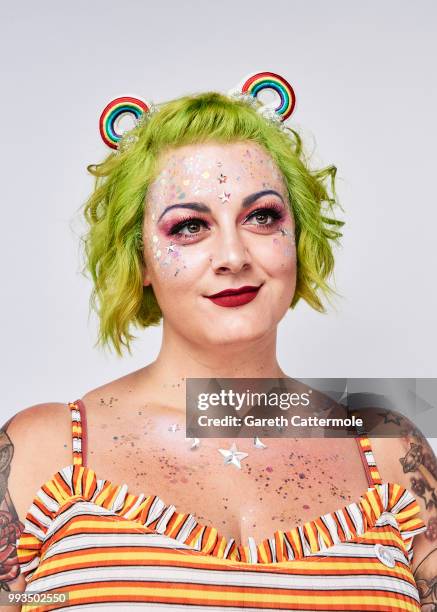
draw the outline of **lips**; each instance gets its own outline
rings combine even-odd
[[[234,307],[243,305],[255,299],[261,286],[244,286],[236,289],[228,289],[206,297],[216,304],[223,307]]]

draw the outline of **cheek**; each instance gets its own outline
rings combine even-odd
[[[152,279],[152,283],[157,294],[171,293],[173,296],[175,292],[182,291],[186,292],[188,287],[192,286],[193,282],[209,264],[208,252],[199,245],[193,245],[186,247],[176,244],[171,240],[153,233],[146,249],[146,259]]]
[[[259,250],[259,254],[264,265],[272,275],[291,275],[296,268],[296,251],[294,241],[290,236],[277,236],[277,235],[266,241],[266,245]]]

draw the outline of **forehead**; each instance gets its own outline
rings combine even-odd
[[[219,143],[213,142],[192,144],[167,150],[161,157],[159,161],[159,165],[161,170],[166,167],[176,165],[180,168],[192,168],[191,162],[197,160],[207,163],[227,160],[230,161],[243,161],[252,157],[257,158],[258,162],[262,160],[264,162],[273,161],[265,149],[256,143],[249,141],[240,141],[228,143]]]
[[[241,184],[249,182],[259,184],[266,183],[273,184],[277,187],[283,184],[283,177],[276,164],[267,151],[261,146],[254,142],[240,141],[231,143],[202,143],[184,146],[167,150],[158,160],[157,172],[156,177],[151,186],[150,195],[156,195],[171,188],[176,182],[180,182],[184,192],[189,192],[193,189],[199,190],[208,183],[215,183],[220,175],[227,183],[231,182]]]

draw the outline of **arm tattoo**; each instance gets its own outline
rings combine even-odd
[[[410,475],[411,490],[418,496],[422,498],[426,509],[429,513],[428,529],[425,533],[425,537],[431,542],[437,541],[437,460],[430,446],[418,429],[414,428],[404,430],[404,441],[406,449],[405,455],[399,459],[404,473]]]
[[[422,560],[414,573],[414,577],[416,582],[419,593],[421,605],[421,612],[437,612],[437,576],[436,572],[437,562],[437,549],[434,549]]]
[[[431,447],[419,429],[408,419],[396,414],[396,421],[391,416],[390,421],[399,425],[399,436],[402,440],[404,448],[404,455],[399,459],[403,472],[408,475],[412,492],[423,500],[426,511],[425,521],[428,529],[422,534],[428,543],[428,552],[414,571],[414,576],[420,596],[421,612],[437,612],[437,575],[436,571],[437,565],[437,460]]]
[[[21,534],[24,529],[24,525],[20,521],[13,503],[10,497],[8,489],[8,479],[10,471],[10,466],[13,455],[14,449],[13,445],[6,431],[10,421],[8,421],[0,431],[0,591],[10,591],[8,583],[17,578],[20,572],[16,549],[16,543]]]

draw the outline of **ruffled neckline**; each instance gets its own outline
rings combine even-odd
[[[148,533],[158,533],[190,548],[193,554],[208,555],[220,560],[241,563],[273,564],[301,559],[324,552],[337,544],[354,540],[362,536],[375,525],[382,513],[391,512],[395,518],[401,535],[408,548],[414,535],[426,530],[425,522],[419,517],[420,507],[412,493],[400,484],[394,483],[376,484],[361,495],[359,500],[287,530],[278,530],[258,543],[250,536],[246,544],[238,543],[232,538],[227,538],[214,527],[203,524],[192,514],[180,511],[173,504],[167,504],[158,495],[130,494],[126,484],[116,485],[105,479],[99,479],[91,468],[78,465],[69,465],[60,470],[40,488],[26,516],[24,530],[17,544],[18,556],[24,575],[39,562],[40,550],[49,540],[51,525],[59,513],[78,502],[88,502],[106,509],[108,513],[142,526]]]

